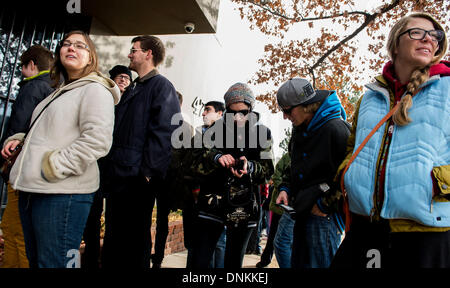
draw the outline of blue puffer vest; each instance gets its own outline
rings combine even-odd
[[[383,219],[409,219],[428,226],[437,227],[450,227],[450,202],[437,202],[432,200],[433,186],[431,175],[432,168],[450,164],[450,77],[441,78],[437,75],[432,77],[422,85],[422,89],[413,99],[413,104],[409,111],[412,122],[405,126],[395,126],[388,154],[384,187],[385,195],[380,215]],[[348,194],[350,210],[354,213],[370,217],[374,204],[374,193],[378,158],[382,143],[386,124],[384,124],[372,137],[356,158],[345,175],[345,186]],[[377,83],[367,85],[368,90],[365,94],[360,104],[355,142],[355,150],[378,122],[387,114],[390,108],[388,91]]]

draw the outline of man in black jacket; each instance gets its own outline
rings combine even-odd
[[[158,73],[156,67],[163,61],[165,54],[165,47],[159,38],[146,35],[133,38],[132,47],[128,56],[130,60],[129,68],[135,71],[139,76],[122,96],[121,101],[116,107],[115,116],[115,124],[112,147],[104,162],[106,193],[106,224],[103,259],[103,267],[124,266],[138,268],[149,268],[152,243],[150,234],[152,217],[150,205],[154,196],[166,174],[171,156],[171,134],[179,126],[171,124],[171,120],[174,115],[180,112],[180,106],[175,88],[170,81]]]
[[[349,125],[345,122],[346,114],[335,91],[321,90],[314,90],[308,80],[297,78],[293,78],[284,83],[277,92],[277,101],[283,112],[283,116],[291,121],[294,127],[290,144],[290,150],[291,165],[286,169],[279,189],[280,193],[276,203],[291,204],[296,211],[291,262],[291,268],[327,268],[330,264],[333,256],[340,244],[342,227],[342,221],[338,213],[332,213],[322,200],[337,192],[332,182],[337,169],[345,156],[346,142],[349,135]]]
[[[30,120],[35,107],[47,96],[53,91],[49,74],[49,69],[53,61],[53,53],[41,45],[34,45],[24,52],[20,57],[23,79],[19,84],[20,88],[18,94],[12,108],[6,132],[3,136],[1,141],[2,145],[5,139],[19,132],[26,132],[30,124]],[[28,268],[28,262],[25,251],[24,238],[18,210],[18,195],[8,184],[8,204],[4,212],[2,220],[2,228],[5,240],[5,251],[3,268]]]

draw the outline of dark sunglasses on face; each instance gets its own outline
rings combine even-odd
[[[250,110],[247,109],[243,110],[236,111],[234,110],[229,109],[225,112],[229,113],[233,113],[231,114],[235,115],[239,113],[243,115],[244,116],[246,116],[249,112],[250,114]]]
[[[427,33],[431,37],[433,42],[439,42],[443,39],[444,35],[444,32],[440,30],[427,30],[429,31],[419,28],[411,28],[399,34],[399,37],[403,35],[404,34],[408,33],[410,39],[417,40],[422,40],[426,37]]]
[[[285,114],[288,115],[290,115],[292,111],[295,107],[300,106],[300,103],[299,105],[295,105],[290,107],[291,108],[284,108],[280,106],[281,111]]]

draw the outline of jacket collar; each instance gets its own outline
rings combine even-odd
[[[394,65],[392,61],[388,61],[383,68],[382,75],[375,78],[378,83],[383,87],[390,88],[394,93],[397,98],[401,98],[406,91],[406,85],[409,83],[402,83],[398,80],[394,69]],[[443,60],[438,63],[431,66],[429,72],[430,80],[437,78],[433,76],[440,76],[438,77],[446,76],[450,76],[450,62]],[[426,81],[421,87],[425,86]]]
[[[35,75],[30,77],[28,77],[24,79],[18,83],[19,87],[21,87],[25,84],[29,82],[30,80],[44,78],[49,76],[49,70],[44,70]]]
[[[153,69],[148,73],[141,78],[138,77],[135,81],[136,82],[142,83],[155,76],[159,75],[159,71],[155,68]]]
[[[389,86],[389,82],[382,76],[384,75],[380,75],[376,77],[375,76],[375,81],[369,84],[365,85],[365,87],[371,90],[376,91],[382,94],[386,99],[387,103],[391,103],[390,94],[391,90]],[[420,89],[431,84],[440,79],[440,75],[439,74],[437,75],[431,76],[428,80],[420,85]],[[406,92],[405,91],[400,98],[404,96]]]
[[[122,97],[122,101],[121,102],[122,104],[127,102],[131,100],[130,99],[134,98],[139,90],[135,90],[138,89],[135,84],[142,84],[148,80],[160,74],[158,70],[155,68],[141,78],[136,78],[131,85],[127,88]]]

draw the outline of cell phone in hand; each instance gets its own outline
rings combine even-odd
[[[238,159],[236,161],[235,168],[238,172],[239,171],[244,169],[244,160],[240,159]]]
[[[294,209],[294,208],[291,207],[287,205],[280,203],[278,204],[276,204],[280,207],[286,212],[290,214],[294,214],[296,213]]]

